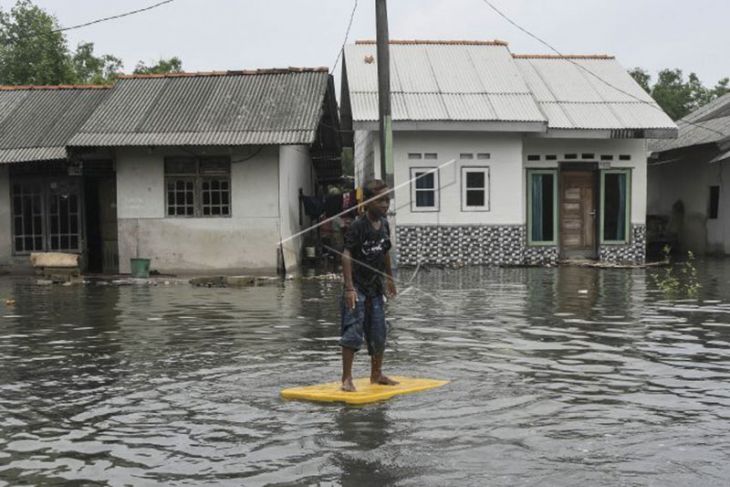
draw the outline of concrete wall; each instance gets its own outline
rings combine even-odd
[[[464,132],[396,132],[394,136],[394,151],[395,185],[402,184],[411,178],[411,168],[435,168],[452,160],[456,161],[439,169],[440,211],[415,211],[411,204],[411,185],[407,184],[396,191],[397,225],[477,225],[524,224],[524,217],[522,151],[522,137],[518,134],[492,134]],[[462,197],[461,170],[464,166],[489,168],[490,179],[489,188],[489,211],[462,211],[461,202]],[[409,153],[437,153],[437,160],[409,160]],[[490,160],[480,160],[476,158],[478,153],[490,153]],[[474,159],[468,160],[459,159],[462,153],[474,154]]]
[[[645,140],[624,139],[618,140],[590,139],[526,138],[524,144],[524,165],[528,168],[557,168],[559,161],[565,161],[564,155],[575,153],[580,159],[583,153],[595,154],[596,160],[591,162],[599,161],[601,155],[613,155],[614,159],[610,163],[610,169],[631,169],[631,184],[632,188],[631,203],[631,224],[646,224],[647,194],[647,152]],[[541,161],[527,161],[528,155],[541,155]],[[557,161],[545,161],[545,155],[557,155]],[[631,159],[627,161],[618,160],[620,155],[629,155]],[[523,178],[523,189],[526,185],[526,178]]]
[[[300,224],[299,193],[300,188],[307,196],[314,193],[314,170],[308,147],[301,145],[279,147],[279,168],[278,173],[279,191],[279,212],[281,216],[281,239],[283,240],[299,232],[303,228]],[[295,271],[301,262],[302,237],[297,237],[283,243],[282,250],[286,272]]]
[[[11,208],[10,189],[9,184],[8,169],[8,165],[0,165],[0,267],[6,266],[10,265],[12,257],[12,229]]]
[[[699,153],[697,159],[682,160],[649,166],[648,213],[654,215],[672,216],[672,205],[681,200],[684,205],[684,221],[672,223],[673,228],[678,231],[683,250],[691,250],[697,253],[709,253],[730,254],[730,187],[724,181],[730,181],[730,163],[708,163],[709,155]],[[718,220],[708,220],[709,188],[714,185],[720,185],[720,196]]]
[[[243,151],[229,153],[231,160],[231,216],[211,218],[174,218],[165,216],[164,159],[165,155],[187,155],[158,149],[152,151],[127,149],[119,150],[116,157],[119,231],[120,272],[130,272],[129,258],[137,256],[152,259],[152,268],[164,272],[190,272],[213,271],[240,272],[247,271],[274,272],[277,264],[277,243],[280,238],[279,211],[279,151],[277,147],[266,148],[253,158],[246,160],[251,154]]]

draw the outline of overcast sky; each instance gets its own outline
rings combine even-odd
[[[108,53],[121,58],[129,72],[140,59],[150,63],[161,57],[180,56],[186,71],[197,71],[294,66],[332,66],[342,43],[354,0],[177,0],[152,11],[68,32],[69,43],[72,47],[82,40],[94,42],[97,54]],[[721,0],[492,0],[495,5],[514,20],[565,54],[605,53],[615,55],[626,68],[641,66],[653,73],[665,67],[676,67],[688,72],[694,71],[706,85],[714,85],[721,77],[730,76],[730,1]],[[390,34],[392,39],[499,39],[507,41],[514,53],[548,53],[548,49],[499,17],[481,0],[389,0]],[[160,0],[35,0],[36,4],[55,15],[63,27],[150,5]],[[349,41],[375,38],[374,0],[360,0]],[[15,4],[14,0],[0,0],[0,5],[5,11]]]

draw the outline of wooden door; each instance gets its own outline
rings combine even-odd
[[[564,258],[596,258],[596,180],[594,171],[567,171],[561,171],[560,200],[560,227],[561,253]]]

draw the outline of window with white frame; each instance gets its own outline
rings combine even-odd
[[[230,191],[230,159],[226,157],[170,157],[165,160],[166,196],[167,217],[227,217],[231,216]]]
[[[439,195],[438,190],[439,186],[438,177],[438,171],[434,168],[411,168],[410,172],[411,188],[411,211],[439,211]]]
[[[462,211],[490,211],[490,193],[489,189],[490,181],[490,176],[489,167],[462,167],[461,171],[462,205]]]

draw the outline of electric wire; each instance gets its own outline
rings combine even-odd
[[[355,15],[358,7],[358,0],[355,0],[350,16],[344,40],[333,65],[330,71],[330,74],[334,73],[337,66],[344,53],[344,50],[346,46],[354,20]]]
[[[361,205],[365,205],[380,198],[385,194],[389,194],[417,179],[424,177],[429,174],[431,174],[448,165],[456,163],[456,159],[453,159],[422,173],[418,176],[409,179],[401,183],[362,202]],[[280,246],[306,233],[327,223],[352,211],[351,207],[335,215],[310,226],[305,229],[277,242],[277,246]]]
[[[662,113],[665,113],[661,107],[654,103],[643,100],[605,80],[586,67],[567,57],[550,44],[520,25],[505,14],[499,9],[489,0],[481,0],[495,12],[512,25],[521,31],[545,46],[557,54],[564,60],[569,62],[611,88],[641,103],[645,104]],[[723,137],[728,137],[724,133],[703,125],[682,119],[682,123],[687,123],[714,133]]]
[[[151,10],[173,2],[176,0],[165,0],[146,7],[114,15],[71,26],[63,27],[53,30],[54,33],[63,32],[78,29],[108,21],[117,19],[133,15]]]

